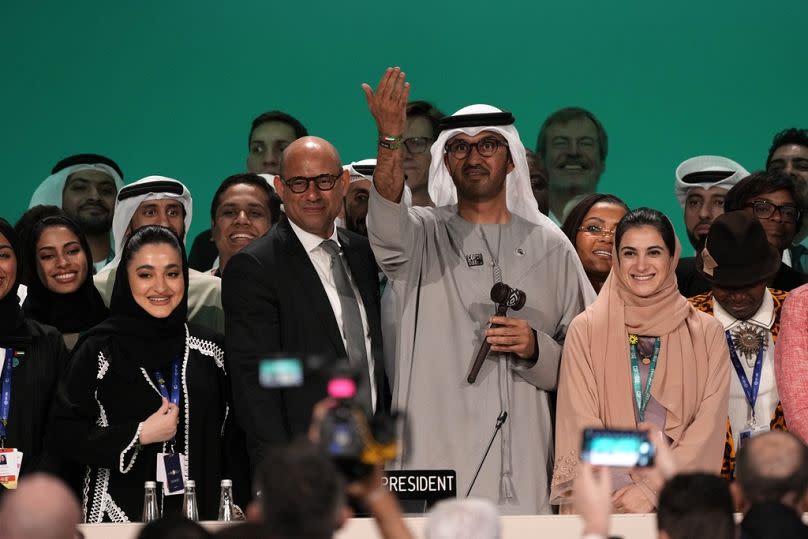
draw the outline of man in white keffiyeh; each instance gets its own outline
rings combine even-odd
[[[363,86],[379,131],[379,147],[369,203],[368,233],[378,264],[399,289],[400,313],[393,370],[388,367],[393,388],[393,407],[406,411],[409,437],[396,467],[412,469],[451,469],[457,472],[457,492],[492,499],[503,514],[538,514],[550,512],[547,472],[552,445],[552,429],[547,393],[555,389],[564,338],[569,322],[594,299],[594,293],[571,244],[548,218],[540,214],[531,191],[526,155],[510,114],[488,105],[471,105],[440,121],[441,132],[433,146],[428,190],[436,208],[408,207],[402,201],[404,178],[400,137],[410,88],[399,68],[387,70],[375,92]],[[490,293],[492,285],[503,282],[526,293],[527,302],[521,310],[497,317]],[[468,383],[469,371],[484,341],[491,345],[475,381]]]

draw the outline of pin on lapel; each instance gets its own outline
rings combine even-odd
[[[484,262],[483,261],[483,257],[481,253],[472,254],[466,255],[466,259],[468,267],[482,266]]]

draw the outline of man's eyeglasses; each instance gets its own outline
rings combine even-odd
[[[580,226],[577,230],[585,233],[592,236],[613,237],[616,229],[606,229],[597,225],[587,225],[585,226]]]
[[[340,174],[334,175],[324,174],[312,177],[308,177],[298,176],[283,180],[284,185],[293,193],[300,194],[307,191],[310,182],[314,183],[318,190],[323,191],[328,191],[334,188],[335,185],[342,175]]]
[[[402,140],[402,144],[406,147],[407,151],[413,154],[418,154],[426,152],[430,147],[433,141],[433,138],[423,137],[413,137]]]
[[[496,153],[500,146],[509,147],[506,141],[491,137],[487,137],[475,143],[471,143],[464,140],[455,140],[446,144],[445,151],[457,160],[464,159],[470,155],[472,148],[476,148],[478,153],[484,157],[490,157]]]
[[[775,211],[779,211],[783,222],[792,223],[796,223],[801,214],[800,210],[794,205],[777,205],[765,200],[756,200],[750,203],[747,203],[745,207],[752,207],[754,214],[757,218],[768,219],[774,215]]]

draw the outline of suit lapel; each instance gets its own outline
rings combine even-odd
[[[276,225],[283,240],[284,248],[289,256],[288,260],[292,276],[300,283],[299,292],[301,296],[301,302],[311,308],[315,318],[323,324],[323,330],[334,347],[338,357],[347,357],[343,341],[329,300],[319,276],[310,258],[286,219]],[[302,319],[299,323],[305,323]]]

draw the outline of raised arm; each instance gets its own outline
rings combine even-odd
[[[387,69],[381,78],[375,92],[366,82],[362,86],[368,102],[368,107],[377,124],[379,141],[377,153],[377,162],[374,174],[374,184],[377,191],[386,199],[396,203],[400,202],[404,184],[404,175],[401,146],[403,133],[406,121],[406,110],[410,88],[405,79],[405,74],[399,67]]]
[[[775,350],[775,376],[780,397],[789,430],[804,441],[808,439],[808,334],[806,327],[808,320],[808,290],[798,289],[790,293],[783,304],[781,314],[781,328]]]

